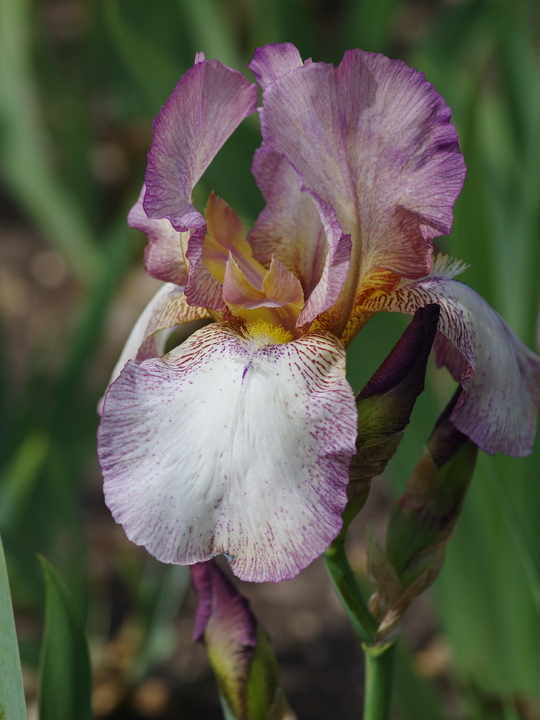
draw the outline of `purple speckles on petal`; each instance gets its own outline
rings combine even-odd
[[[242,580],[277,581],[294,576],[323,552],[341,528],[341,514],[345,506],[349,465],[355,450],[357,413],[353,393],[345,378],[345,355],[342,345],[328,333],[312,333],[294,342],[273,346],[271,355],[238,335],[227,325],[215,324],[202,329],[162,359],[149,360],[138,366],[129,363],[109,392],[99,435],[100,455],[105,481],[106,500],[117,521],[123,524],[128,536],[163,561],[189,565],[222,553],[233,556],[231,567]],[[196,540],[182,534],[185,527],[196,526],[201,536]],[[150,455],[159,440],[161,468]],[[216,403],[216,387],[224,387],[224,393]],[[164,406],[162,399],[165,385],[170,402]],[[248,364],[251,371],[239,382]]]

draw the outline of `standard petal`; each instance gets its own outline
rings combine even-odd
[[[100,457],[105,480],[105,498],[116,520],[123,524],[128,537],[166,563],[193,564],[225,552],[230,558],[232,570],[243,580],[276,581],[293,577],[323,552],[341,528],[350,461],[355,451],[357,413],[353,393],[345,378],[345,354],[342,345],[328,333],[313,333],[293,342],[272,346],[237,334],[233,326],[214,324],[197,332],[171,354],[139,364],[129,363],[107,393],[99,435]]]
[[[375,293],[367,300],[366,309],[372,311],[387,310],[413,314],[417,309],[430,303],[439,303],[441,311],[438,329],[459,351],[459,356],[447,342],[435,342],[439,365],[447,365],[456,378],[461,381],[463,392],[450,417],[455,427],[488,453],[502,452],[511,456],[522,456],[531,452],[536,428],[536,419],[540,406],[540,359],[521,342],[497,313],[475,292],[464,284],[446,277],[441,273],[440,277],[432,276],[416,281],[403,281],[397,289],[390,293]]]
[[[192,231],[188,256],[190,263],[195,266],[202,250],[202,243],[206,230],[204,218],[191,204],[191,192],[217,152],[241,121],[255,110],[257,102],[257,86],[249,83],[241,74],[214,60],[202,60],[192,67],[180,80],[153,125],[153,140],[149,155],[145,182],[147,188],[144,200],[144,209],[150,219],[168,219],[177,232]]]
[[[260,85],[264,88],[270,83],[294,69],[303,65],[302,59],[299,52],[295,46],[290,43],[281,44],[273,43],[260,48],[256,49],[253,60],[249,63],[248,67],[253,73]]]
[[[449,122],[450,112],[439,95],[422,74],[400,62],[380,55],[355,50],[347,52],[338,69],[319,62],[296,68],[268,85],[263,94],[261,121],[264,140],[291,163],[302,179],[303,188],[311,191],[333,210],[344,232],[352,236],[353,250],[349,278],[342,292],[340,312],[344,318],[350,313],[364,275],[372,269],[387,269],[409,278],[426,276],[431,264],[431,238],[449,231],[452,219],[451,208],[462,186],[465,170],[454,127]]]
[[[298,320],[298,327],[308,327],[318,317],[322,328],[332,331],[336,336],[339,332],[346,323],[347,313],[342,299],[347,280],[350,276],[352,257],[352,249],[351,235],[344,234],[334,209],[318,197],[315,192],[310,192],[319,212],[327,238],[328,250],[321,278],[307,300]]]
[[[157,279],[183,286],[187,281],[188,277],[182,244],[187,241],[188,233],[180,233],[175,230],[168,219],[149,219],[144,210],[143,203],[147,186],[143,185],[139,198],[128,214],[128,224],[133,228],[140,230],[147,236],[149,243],[145,249],[144,264],[148,273]]]
[[[204,308],[194,307],[187,304],[183,288],[171,283],[167,283],[160,288],[140,315],[130,334],[111,376],[110,383],[114,382],[127,362],[132,360],[139,363],[149,358],[158,356],[163,354],[168,334],[160,331],[171,330],[178,325],[197,320],[211,318]]]
[[[299,176],[287,160],[280,154],[263,144],[255,153],[252,170],[267,205],[260,214],[254,227],[247,236],[254,255],[267,268],[274,256],[300,279],[306,298],[310,295],[321,278],[327,253],[327,242],[325,232],[316,206],[309,194],[301,191],[301,184]]]

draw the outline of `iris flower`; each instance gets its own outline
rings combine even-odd
[[[448,107],[422,74],[399,61],[359,50],[347,51],[339,67],[302,60],[293,44],[259,48],[249,66],[263,91],[260,118],[263,141],[254,158],[252,171],[267,204],[246,238],[238,214],[212,193],[203,216],[192,204],[192,189],[232,131],[257,107],[258,88],[239,73],[198,53],[193,67],[182,77],[154,123],[145,184],[128,222],[147,234],[146,271],[165,283],[144,311],[126,345],[105,398],[98,440],[107,504],[130,538],[165,563],[194,564],[225,553],[236,576],[248,581],[277,581],[293,577],[324,551],[340,531],[357,431],[355,396],[345,377],[345,347],[377,311],[411,313],[432,302],[442,308],[435,347],[437,358],[461,384],[462,393],[450,420],[487,453],[525,454],[531,451],[540,399],[540,359],[527,349],[492,308],[470,288],[453,279],[464,266],[445,257],[433,257],[433,239],[451,230],[452,208],[464,181],[465,167]],[[171,328],[202,317],[214,320],[164,355],[165,340]]]

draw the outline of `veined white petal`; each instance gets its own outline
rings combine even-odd
[[[162,562],[193,564],[223,553],[231,557],[232,570],[243,580],[276,581],[293,577],[325,550],[341,529],[350,461],[355,451],[357,414],[353,392],[345,378],[345,353],[342,345],[330,334],[317,332],[290,343],[270,345],[240,336],[231,325],[213,324],[195,333],[185,343],[161,359],[151,359],[139,365],[129,363],[107,393],[99,435],[100,456],[105,482],[106,503],[131,540],[144,546]]]
[[[170,283],[165,283],[152,298],[139,317],[130,334],[112,373],[109,385],[117,378],[128,360],[134,360],[139,363],[148,358],[158,356],[163,354],[168,337],[177,325],[192,321],[210,317],[204,308],[188,306],[184,293],[184,288]],[[98,412],[101,412],[103,402],[99,401]]]
[[[413,314],[417,309],[430,303],[439,303],[441,311],[438,329],[457,349],[461,355],[446,341],[438,341],[434,344],[439,364],[448,366],[455,378],[460,381],[464,390],[450,418],[456,427],[486,452],[493,454],[499,451],[511,456],[521,456],[531,452],[536,429],[536,419],[540,406],[540,359],[522,343],[499,315],[471,288],[447,277],[442,272],[438,277],[430,276],[416,281],[402,281],[394,292],[373,294],[364,307],[371,311],[387,310]]]

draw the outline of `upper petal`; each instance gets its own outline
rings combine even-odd
[[[214,60],[202,60],[184,74],[154,122],[152,144],[148,157],[144,209],[149,218],[167,218],[178,232],[193,231],[189,247],[194,258],[188,256],[191,263],[199,258],[206,229],[204,218],[191,204],[191,192],[219,149],[242,120],[254,111],[257,103],[257,86],[248,82],[241,74]]]
[[[264,91],[261,118],[263,137],[268,144],[286,157],[300,175],[304,186],[317,194],[335,213],[344,233],[352,234],[353,254],[349,277],[342,296],[344,314],[351,309],[363,274],[374,267],[391,270],[410,278],[423,276],[429,271],[431,260],[431,238],[449,231],[452,218],[451,208],[461,188],[465,170],[454,127],[449,122],[450,112],[439,95],[420,73],[395,60],[354,49],[347,52],[338,69],[319,62],[296,68],[269,84]]]
[[[345,235],[337,219],[335,211],[321,200],[313,191],[306,191],[297,172],[283,156],[264,143],[255,154],[252,170],[267,203],[248,238],[255,256],[261,263],[268,264],[274,255],[300,279],[307,300],[298,320],[298,326],[309,326],[316,317],[329,310],[337,303],[348,275],[351,255],[351,240],[349,235]],[[332,316],[326,317],[325,328],[333,331],[342,323],[339,314],[331,310]]]
[[[452,424],[486,452],[493,454],[499,451],[512,456],[521,456],[531,452],[536,428],[536,419],[540,406],[540,359],[521,342],[497,313],[476,293],[464,284],[446,277],[442,272],[440,277],[431,276],[415,281],[403,281],[395,291],[388,293],[374,293],[366,302],[366,308],[373,311],[388,310],[413,314],[417,308],[436,302],[442,307],[438,330],[459,350],[459,357],[448,343],[435,342],[439,363],[447,365],[456,378],[461,381],[463,392],[450,417]]]
[[[256,49],[253,60],[249,63],[248,68],[252,71],[260,85],[264,88],[270,83],[294,69],[303,65],[302,59],[299,52],[295,46],[290,43],[281,44],[273,43],[260,48]]]
[[[345,353],[340,343],[328,333],[314,333],[287,344],[269,345],[238,335],[232,326],[216,324],[200,330],[169,355],[137,365],[129,363],[108,392],[99,433],[100,458],[105,480],[105,498],[116,520],[124,525],[128,537],[163,561],[190,565],[224,552],[231,557],[232,570],[244,580],[277,581],[294,576],[324,551],[341,528],[350,461],[355,449],[357,411],[352,391],[345,378]]]
[[[149,219],[143,207],[146,186],[143,185],[139,198],[128,214],[128,224],[132,227],[146,233],[149,243],[145,249],[144,264],[147,271],[151,276],[161,280],[183,286],[187,281],[188,275],[182,247],[182,237],[185,233],[180,233],[175,230],[168,219]]]
[[[302,192],[300,178],[288,161],[276,151],[263,144],[255,153],[252,170],[266,202],[266,205],[248,236],[255,257],[266,267],[270,264],[272,257],[276,257],[300,279],[306,298],[310,295],[321,277],[327,253],[327,242],[325,232],[317,208],[310,194]]]

